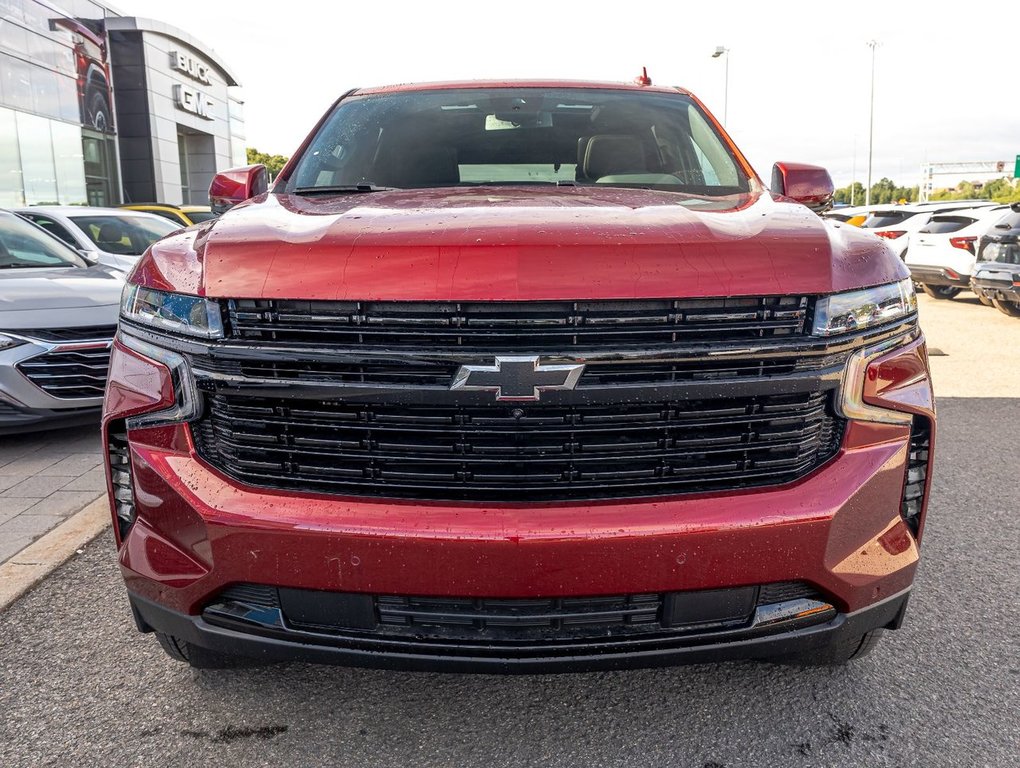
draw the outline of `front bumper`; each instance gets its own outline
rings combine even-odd
[[[903,606],[867,611],[909,591],[918,561],[934,433],[934,411],[922,337],[852,360],[843,373],[853,385],[842,398],[846,426],[837,455],[797,481],[765,487],[648,498],[549,502],[462,502],[350,497],[258,488],[230,479],[197,455],[189,425],[145,426],[132,415],[177,407],[170,372],[134,353],[117,353],[107,397],[105,432],[111,450],[120,564],[141,629],[176,634],[199,645],[249,654],[461,669],[484,657],[492,669],[506,667],[509,659],[529,659],[517,668],[534,671],[580,659],[580,668],[792,653],[876,627],[895,626]],[[657,633],[675,626],[659,616],[650,634],[565,644],[561,625],[528,647],[511,642],[442,643],[430,628],[413,638],[348,636],[342,623],[332,633],[290,625],[269,615],[239,623],[213,610],[227,592],[256,584],[274,589],[352,595],[369,602],[368,615],[382,625],[382,606],[398,600],[468,602],[615,600],[753,588],[791,582],[809,584],[829,613],[761,635],[754,617],[709,632]],[[862,625],[855,615],[878,616]]]
[[[912,280],[917,283],[935,286],[947,286],[965,288],[970,288],[970,274],[962,274],[947,268],[935,266],[908,265]]]
[[[141,627],[174,634],[199,645],[268,658],[290,658],[420,668],[540,671],[555,667],[587,669],[792,653],[817,647],[848,634],[890,624],[901,612],[901,603],[868,612],[910,589],[918,559],[918,542],[900,517],[909,439],[908,426],[850,423],[839,455],[811,475],[788,485],[753,491],[583,504],[481,505],[371,501],[257,490],[228,480],[196,457],[186,427],[159,427],[130,431],[137,517],[121,542],[120,563]],[[701,637],[663,637],[610,647],[599,643],[570,647],[560,658],[511,646],[503,656],[442,648],[425,653],[413,643],[372,644],[343,638],[271,633],[252,625],[226,627],[209,623],[203,613],[230,585],[251,583],[298,589],[379,595],[413,595],[464,598],[541,598],[723,589],[785,581],[805,581],[824,594],[837,615],[823,625],[798,628],[763,637],[738,631]]]

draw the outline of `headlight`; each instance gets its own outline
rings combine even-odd
[[[823,336],[829,336],[857,331],[892,322],[916,312],[916,297],[910,278],[898,282],[824,297],[816,303],[812,334]]]
[[[26,343],[24,341],[1,334],[0,335],[0,350],[3,350]]]
[[[220,309],[217,303],[201,297],[155,290],[135,285],[127,285],[124,291],[121,304],[121,316],[130,321],[164,330],[206,338],[222,338],[224,333]]]

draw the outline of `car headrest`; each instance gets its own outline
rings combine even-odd
[[[593,136],[588,140],[584,151],[583,168],[584,176],[589,179],[596,179],[606,176],[622,173],[643,173],[648,172],[646,156],[640,140],[636,136],[604,134]]]
[[[101,224],[97,237],[98,243],[120,243],[124,236],[123,229],[119,223],[114,221],[109,221]]]
[[[382,186],[409,187],[449,186],[459,184],[460,178],[457,151],[451,147],[431,144],[421,144],[419,137],[391,141],[380,147],[371,181]]]

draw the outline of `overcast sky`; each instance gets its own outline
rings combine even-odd
[[[711,2],[565,2],[558,0],[499,2],[436,2],[284,0],[272,3],[229,0],[116,0],[124,14],[156,18],[182,28],[219,53],[241,81],[249,146],[289,156],[334,98],[351,87],[446,79],[505,78],[557,78],[629,81],[646,65],[654,83],[681,85],[695,92],[721,120],[724,112],[725,58],[710,58],[717,45],[729,48],[728,130],[767,184],[773,161],[790,160],[825,165],[839,186],[849,183],[856,162],[856,180],[866,180],[871,53],[866,41],[877,39],[873,181],[887,175],[901,185],[919,183],[922,162],[1007,160],[1010,172],[1020,148],[1020,103],[1016,96],[1013,41],[1020,27],[1020,4],[1014,1],[947,6],[930,2]]]

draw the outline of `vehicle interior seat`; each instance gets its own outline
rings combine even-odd
[[[415,137],[393,136],[390,140],[381,142],[377,151],[372,175],[367,180],[379,185],[403,188],[455,186],[461,182],[457,154],[455,148],[434,144],[423,144]]]
[[[636,136],[617,134],[603,134],[579,139],[578,146],[578,165],[583,179],[596,180],[602,177],[625,173],[648,173],[652,171],[649,167],[645,150],[640,139]]]
[[[123,242],[125,238],[125,232],[119,223],[114,221],[107,221],[100,225],[96,239],[101,249],[109,253],[120,254],[127,254],[131,252],[132,246]]]

